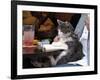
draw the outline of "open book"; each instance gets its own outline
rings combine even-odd
[[[45,50],[46,52],[50,52],[60,50],[67,50],[68,48],[67,44],[60,42],[54,42],[51,44],[43,44],[42,46]]]

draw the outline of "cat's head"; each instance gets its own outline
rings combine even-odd
[[[73,27],[70,23],[71,22],[66,22],[68,21],[64,22],[59,20],[57,20],[58,24],[58,30],[59,28],[61,32],[65,33],[74,32],[74,28]]]

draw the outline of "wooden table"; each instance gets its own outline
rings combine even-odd
[[[29,46],[23,45],[23,54],[34,54],[36,49],[37,49],[37,45],[31,45]]]

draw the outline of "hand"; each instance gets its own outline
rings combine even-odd
[[[60,36],[56,36],[53,41],[56,42],[58,42],[60,38],[58,37]]]

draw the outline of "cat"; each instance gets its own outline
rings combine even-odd
[[[68,47],[68,49],[64,50],[61,52],[59,53],[61,54],[56,55],[56,58],[53,58],[55,57],[51,55],[50,57],[49,55],[50,62],[51,60],[51,65],[56,66],[54,65],[67,64],[68,62],[72,62],[77,61],[83,58],[84,56],[82,49],[82,45],[79,41],[78,36],[74,33],[74,29],[72,25],[68,22],[63,22],[59,20],[58,23],[59,23],[58,30],[58,35],[60,39],[59,42],[65,43]]]
[[[42,60],[38,61],[40,60],[34,61],[31,63],[36,66],[35,62],[36,64],[37,62],[37,66],[44,67],[48,67],[55,66],[63,64],[67,64],[68,62],[72,62],[76,61],[81,60],[84,56],[82,49],[82,45],[79,41],[78,36],[74,33],[74,29],[72,25],[68,22],[63,22],[59,20],[58,23],[59,24],[58,29],[58,37],[60,38],[59,41],[59,42],[63,43],[69,47],[65,50],[61,50],[50,52],[48,56],[47,54],[49,53],[43,53],[45,56],[45,54],[47,55],[43,58],[41,57],[43,56],[39,57],[45,60],[45,62],[42,62]],[[42,65],[46,64],[46,66],[44,66]],[[47,63],[46,61],[47,58]],[[43,66],[40,66],[41,65]]]

